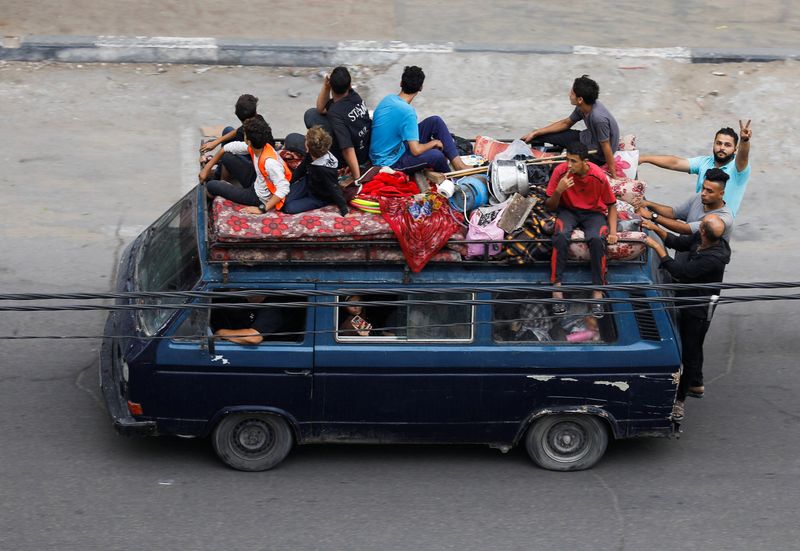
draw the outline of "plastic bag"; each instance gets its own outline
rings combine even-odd
[[[521,140],[515,139],[505,150],[497,154],[494,158],[494,160],[514,160],[516,156],[533,157],[533,155],[530,146]]]

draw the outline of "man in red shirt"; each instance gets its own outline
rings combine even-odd
[[[567,250],[573,229],[582,227],[590,250],[593,285],[605,285],[606,259],[606,239],[609,244],[617,243],[617,218],[616,201],[605,173],[596,165],[588,161],[588,146],[579,142],[572,142],[567,148],[567,162],[556,167],[550,179],[546,193],[548,197],[545,206],[549,210],[558,212],[553,237],[553,250],[551,262],[551,283],[560,286],[567,259]],[[564,315],[567,310],[565,303],[555,303],[552,312],[557,315]],[[591,309],[595,318],[603,317],[603,305],[595,302]],[[604,297],[601,290],[593,290],[592,299],[598,299]],[[563,292],[553,292],[553,299],[563,299]]]

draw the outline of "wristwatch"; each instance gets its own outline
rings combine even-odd
[[[657,221],[658,217],[659,217],[658,213],[654,212],[651,215],[651,220],[653,221]]]
[[[260,203],[258,207],[261,212],[264,213],[265,213],[267,209],[266,210],[266,205],[262,203]]]

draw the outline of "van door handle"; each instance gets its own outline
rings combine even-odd
[[[284,370],[284,373],[288,375],[301,376],[310,376],[311,374],[311,369],[291,370],[286,369],[288,370]]]

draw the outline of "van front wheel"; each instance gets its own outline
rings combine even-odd
[[[261,471],[273,468],[287,456],[293,444],[293,440],[290,428],[284,419],[272,414],[248,413],[228,415],[221,420],[213,431],[212,440],[215,451],[221,460],[234,469],[245,471]]]
[[[542,468],[559,471],[583,470],[593,467],[604,454],[608,443],[608,434],[601,421],[591,415],[549,415],[536,421],[528,430],[525,441],[527,451],[532,460]]]

